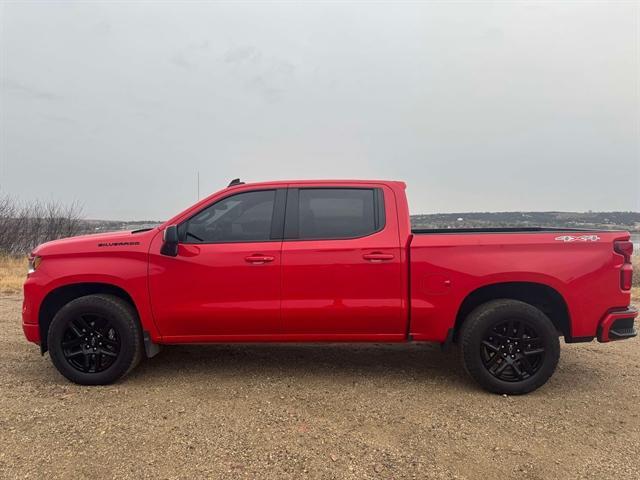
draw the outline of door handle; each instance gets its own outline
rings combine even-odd
[[[363,257],[366,261],[367,260],[374,262],[378,262],[386,260],[391,260],[395,257],[394,256],[393,254],[386,254],[378,252],[373,252],[375,253],[364,254]]]
[[[262,264],[274,261],[276,257],[272,256],[255,254],[245,257],[245,261],[249,263],[256,264]]]

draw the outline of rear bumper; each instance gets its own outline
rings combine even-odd
[[[637,333],[634,325],[635,319],[638,315],[638,310],[633,307],[630,307],[623,311],[616,311],[608,313],[601,322],[598,328],[597,337],[599,342],[606,342],[626,339],[635,337]]]

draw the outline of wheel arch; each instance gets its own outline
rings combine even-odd
[[[561,335],[565,337],[565,341],[571,341],[571,318],[567,304],[563,296],[554,288],[540,282],[503,282],[486,285],[478,288],[467,295],[461,304],[456,315],[454,331],[454,340],[456,340],[461,327],[468,315],[477,307],[489,301],[499,299],[509,299],[518,300],[529,304],[537,308],[547,315]]]
[[[57,312],[65,305],[71,301],[84,296],[95,294],[108,294],[119,298],[129,303],[135,312],[137,320],[142,330],[139,311],[131,295],[121,287],[113,284],[100,282],[83,282],[69,284],[57,287],[47,294],[40,306],[38,316],[38,320],[40,332],[40,347],[43,354],[48,350],[47,339],[50,324]]]

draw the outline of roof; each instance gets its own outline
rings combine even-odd
[[[365,179],[307,179],[305,180],[278,180],[258,182],[249,182],[233,185],[227,188],[245,187],[250,186],[256,186],[260,187],[265,186],[270,186],[290,184],[300,184],[298,185],[311,184],[315,185],[322,184],[332,185],[341,184],[370,184],[374,183],[385,184],[396,184],[404,189],[406,186],[405,182],[393,180],[373,179],[363,180]]]

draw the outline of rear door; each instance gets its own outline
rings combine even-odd
[[[404,336],[406,323],[403,294],[403,272],[395,201],[391,190],[384,185],[358,186],[295,186],[288,190],[282,258],[282,306],[283,334],[314,335],[320,340],[338,337],[369,340],[378,335],[393,335]]]

